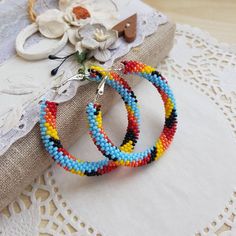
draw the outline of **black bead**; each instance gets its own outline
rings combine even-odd
[[[63,147],[60,140],[54,139],[52,136],[49,140],[51,143],[51,141],[54,142],[54,146],[53,144],[54,147],[63,148]]]
[[[151,156],[149,162],[148,160],[148,164],[154,161],[156,157],[157,153],[157,148],[154,146],[151,152]]]
[[[165,124],[168,128],[171,128],[174,124],[175,122],[176,124],[176,120],[177,114],[176,116],[176,111],[177,110],[173,109],[170,116],[167,118],[166,117]]]
[[[153,76],[154,75],[161,76],[161,75],[158,71],[154,71],[150,74]]]

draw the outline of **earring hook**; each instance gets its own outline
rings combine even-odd
[[[79,73],[75,75],[74,75],[66,80],[64,81],[60,84],[51,88],[51,89],[56,91],[57,90],[69,82],[74,81],[82,81],[86,80],[86,77],[90,75],[86,73]]]
[[[105,75],[99,84],[98,87],[96,91],[96,94],[94,99],[94,103],[96,103],[99,97],[103,95],[104,94],[106,79],[107,81],[108,77],[106,74],[106,77]]]
[[[91,79],[90,78],[91,73],[87,72],[85,72],[85,70],[80,71],[79,69],[79,72],[71,77],[67,79],[60,84],[51,88],[53,90],[56,92],[57,90],[69,82],[74,81],[84,81],[86,80],[91,81],[95,81]],[[108,80],[108,75],[105,75],[102,79],[98,86],[94,100],[94,102],[97,102],[98,98],[104,94],[105,85],[107,78]],[[101,71],[110,73],[112,71],[123,71],[124,67],[124,66],[122,63],[118,66],[120,67],[116,67],[105,69],[100,71],[101,73]]]

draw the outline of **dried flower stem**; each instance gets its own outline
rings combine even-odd
[[[33,22],[35,22],[36,18],[36,15],[37,17],[35,10],[34,12],[34,7],[36,0],[28,0],[28,13],[29,19]]]

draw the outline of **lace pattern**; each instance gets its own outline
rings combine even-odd
[[[0,48],[1,52],[0,59],[0,64],[15,54],[15,40],[17,35],[24,27],[30,23],[28,19],[27,10],[27,0],[20,0],[16,1],[14,0],[10,1],[6,1],[2,0],[0,3],[0,19],[1,23],[0,28]],[[47,5],[44,3],[36,4],[36,12],[42,12],[46,9],[51,8],[57,8],[57,1],[47,1]],[[40,40],[40,36],[38,35],[32,38],[27,44],[27,46]]]
[[[19,74],[15,75],[15,77],[9,73],[8,75],[4,75],[5,81],[9,80],[8,76],[13,80],[21,75],[22,79],[18,85],[7,84],[7,90],[9,86],[14,87],[14,92],[18,99],[20,96],[16,94],[23,88],[26,95],[28,92],[28,100],[22,100],[22,102],[13,102],[7,107],[0,112],[0,155],[3,155],[11,145],[20,138],[24,136],[31,131],[34,126],[38,121],[38,114],[39,108],[38,103],[43,96],[49,99],[54,99],[55,93],[49,89],[52,87],[59,84],[64,80],[75,74],[77,70],[77,62],[71,62],[65,65],[68,69],[60,76],[54,78],[51,84],[52,78],[45,74],[45,80],[43,85],[38,81],[37,74],[35,75],[23,73],[24,69],[20,69],[22,61],[18,58],[13,58],[3,64],[9,64],[9,61],[14,61],[12,65],[17,69],[18,67]],[[119,50],[115,50],[113,53],[112,59],[103,65],[105,67],[111,67],[115,59],[121,57],[129,52],[132,48],[141,44],[146,36],[153,34],[157,29],[159,25],[167,22],[166,16],[150,8],[139,1],[131,1],[127,10],[142,9],[142,13],[138,11],[138,22],[137,31],[138,33],[136,39],[133,43],[128,44],[123,40],[121,40],[121,44]],[[75,95],[77,88],[86,83],[69,83],[61,88],[60,93],[57,97],[58,102],[68,101]],[[21,17],[18,19],[24,26],[27,21],[26,19],[25,10],[21,8],[25,1],[15,3],[14,7],[19,11],[18,17]],[[0,38],[4,38],[4,34],[11,34],[8,30],[7,23],[13,15],[10,10],[10,13],[5,23],[1,25],[2,29],[5,27],[5,31],[0,29],[0,32],[4,32],[0,37]],[[6,60],[6,55],[11,54],[12,49],[6,45],[7,41],[3,39],[3,43],[0,44],[0,48],[9,48],[3,55],[2,60]],[[28,44],[36,46],[34,43],[39,41],[40,37],[35,37]],[[0,99],[5,100],[10,98],[0,92]],[[72,50],[69,46],[62,51],[65,53]],[[47,62],[39,61],[37,65],[42,65]],[[8,6],[7,3],[4,3],[4,9],[6,10]],[[34,81],[34,83],[28,81],[27,76],[30,81]],[[9,67],[7,71],[11,71]],[[3,72],[6,73],[6,68]],[[25,13],[20,14],[21,11]]]
[[[53,176],[53,169],[46,171],[44,175],[39,178],[23,192],[19,198],[5,210],[3,212],[0,216],[0,231],[1,235],[5,236],[22,235],[27,236],[47,234],[48,235],[69,235],[100,236],[102,235],[93,227],[82,220],[78,215],[74,213],[71,206],[63,198]]]
[[[195,87],[214,102],[222,112],[229,123],[235,139],[236,131],[236,103],[235,82],[230,79],[235,74],[236,68],[236,55],[232,51],[228,45],[219,43],[205,32],[195,28],[185,25],[178,25],[176,35],[176,44],[169,57],[160,65],[158,69],[167,76],[171,76],[188,84]],[[0,229],[3,235],[36,235],[35,232],[40,234],[45,233],[52,235],[77,235],[78,232],[84,235],[104,236],[103,232],[99,232],[87,222],[84,222],[69,203],[63,198],[63,194],[54,177],[54,172],[55,168],[54,166],[47,171],[30,186],[25,191],[17,200],[9,205],[8,209],[5,209],[0,219]],[[236,212],[236,188],[228,198],[228,202],[226,202],[218,216],[212,216],[212,222],[206,222],[206,227],[196,232],[192,232],[197,236],[228,236],[236,234],[236,222],[235,218]],[[23,231],[19,231],[20,226]],[[181,51],[182,54],[177,53]]]
[[[225,43],[220,43],[208,33],[197,28],[190,27],[189,25],[178,25],[176,35],[176,42],[179,46],[173,49],[169,58],[160,66],[160,70],[166,72],[167,77],[174,75],[167,72],[172,71],[178,71],[175,77],[195,87],[212,100],[219,108],[223,113],[230,124],[233,136],[236,138],[236,102],[235,83],[234,79],[236,75],[236,56],[234,53],[234,49]],[[212,220],[206,227],[195,234],[197,236],[228,236],[236,234],[236,225],[235,216],[236,211],[235,204],[236,194],[235,190],[232,194],[219,215]],[[182,78],[182,74],[186,75],[184,80]]]

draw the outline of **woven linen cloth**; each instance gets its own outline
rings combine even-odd
[[[29,134],[15,142],[9,149],[0,159],[0,184],[1,188],[0,193],[0,211],[8,204],[28,185],[47,168],[51,165],[53,161],[45,151],[40,138],[40,134],[39,125],[37,124]],[[59,108],[57,120],[59,133],[65,147],[67,148],[86,131],[87,125],[85,107],[93,98],[97,87],[97,83],[90,83],[78,88],[76,95],[71,100],[60,105]],[[150,65],[155,66],[168,54],[173,45],[173,42],[175,30],[175,23],[169,22],[158,27],[157,32],[146,38],[143,44],[137,48],[132,49],[126,56],[120,59],[138,60]],[[106,87],[105,92],[101,99],[101,103],[103,108],[103,113],[105,113],[119,97],[110,87]],[[129,83],[132,87],[140,81],[130,77]]]

